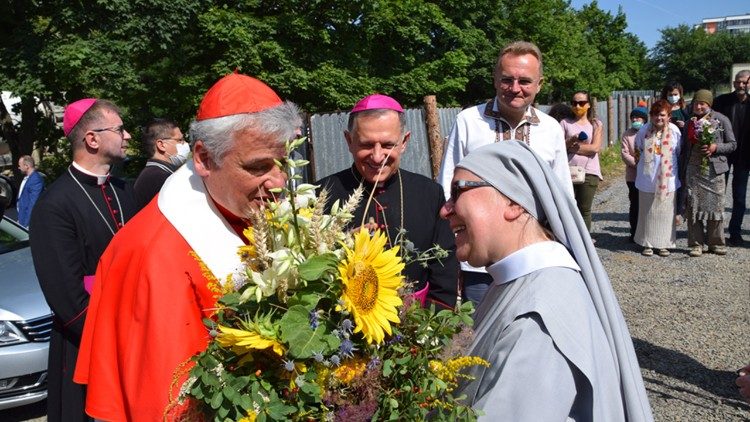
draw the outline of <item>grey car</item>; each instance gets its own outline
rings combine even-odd
[[[11,219],[4,217],[0,221],[0,410],[41,401],[47,397],[47,367],[50,333],[52,325],[52,314],[44,298],[36,276],[30,251],[27,231]]]

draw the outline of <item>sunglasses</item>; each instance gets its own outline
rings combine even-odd
[[[580,106],[580,107],[584,106],[589,103],[588,102],[587,100],[582,100],[584,101],[571,101],[571,105],[574,106]]]
[[[462,193],[469,190],[480,187],[485,187],[492,186],[491,184],[485,181],[475,181],[461,180],[457,180],[452,183],[451,187],[451,191],[450,200],[455,204]]]

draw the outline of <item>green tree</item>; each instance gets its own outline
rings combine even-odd
[[[88,96],[111,99],[123,108],[126,125],[131,128],[145,117],[169,111],[178,119],[184,119],[194,110],[189,83],[186,90],[181,90],[180,79],[174,76],[180,72],[181,51],[192,44],[183,41],[193,34],[184,30],[195,17],[201,2],[197,0],[145,1],[116,1],[96,3],[69,2],[58,0],[43,2],[27,0],[0,2],[0,32],[5,46],[0,51],[0,88],[21,98],[21,124],[8,124],[7,110],[0,109],[0,117],[3,121],[3,136],[9,143],[14,161],[20,155],[30,153],[34,145],[56,151],[62,134],[50,118],[43,119],[39,106],[49,101],[62,104]],[[149,79],[149,75],[158,75],[156,79]]]
[[[662,83],[672,80],[680,82],[686,91],[690,92],[703,88],[714,88],[720,84],[725,84],[730,77],[732,63],[750,62],[750,34],[731,34],[727,32],[707,33],[701,28],[691,28],[685,25],[672,28],[667,28],[661,31],[661,39],[656,45],[652,53],[651,59],[661,78]]]
[[[591,59],[601,65],[595,71],[596,75],[589,73],[588,77],[593,84],[589,89],[592,94],[601,98],[608,96],[614,90],[641,89],[646,81],[647,48],[637,37],[626,31],[627,27],[626,16],[620,6],[616,15],[600,9],[596,0],[581,9],[577,14],[583,26],[584,34],[587,44],[595,48],[597,54]]]

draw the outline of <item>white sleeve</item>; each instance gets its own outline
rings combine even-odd
[[[491,366],[480,382],[493,384],[482,387],[473,406],[485,414],[478,419],[482,421],[565,421],[573,408],[576,396],[576,383],[573,367],[556,347],[538,314],[533,313],[520,317],[504,330],[493,347],[490,362]]]
[[[462,139],[461,134],[466,133],[466,126],[460,114],[454,123],[447,140],[438,177],[438,181],[443,187],[444,194],[447,201],[450,197],[451,184],[455,167],[465,155],[464,152],[465,139]]]
[[[563,188],[569,195],[570,199],[575,199],[571,177],[567,152],[562,126],[558,126],[558,130],[555,131],[555,135],[553,140],[555,147],[555,156],[552,165],[552,169],[560,181]]]

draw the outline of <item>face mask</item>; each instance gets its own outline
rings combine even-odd
[[[677,103],[680,99],[680,96],[678,95],[671,95],[667,97],[668,102],[673,105]]]
[[[190,152],[190,148],[189,143],[186,142],[182,143],[176,143],[176,155],[170,155],[169,158],[170,162],[176,167],[179,167],[187,161]]]
[[[638,130],[642,127],[644,123],[640,121],[635,121],[631,123],[631,127],[636,130]]]
[[[579,118],[585,116],[589,108],[590,107],[586,106],[584,107],[573,107],[572,110],[575,115]]]

